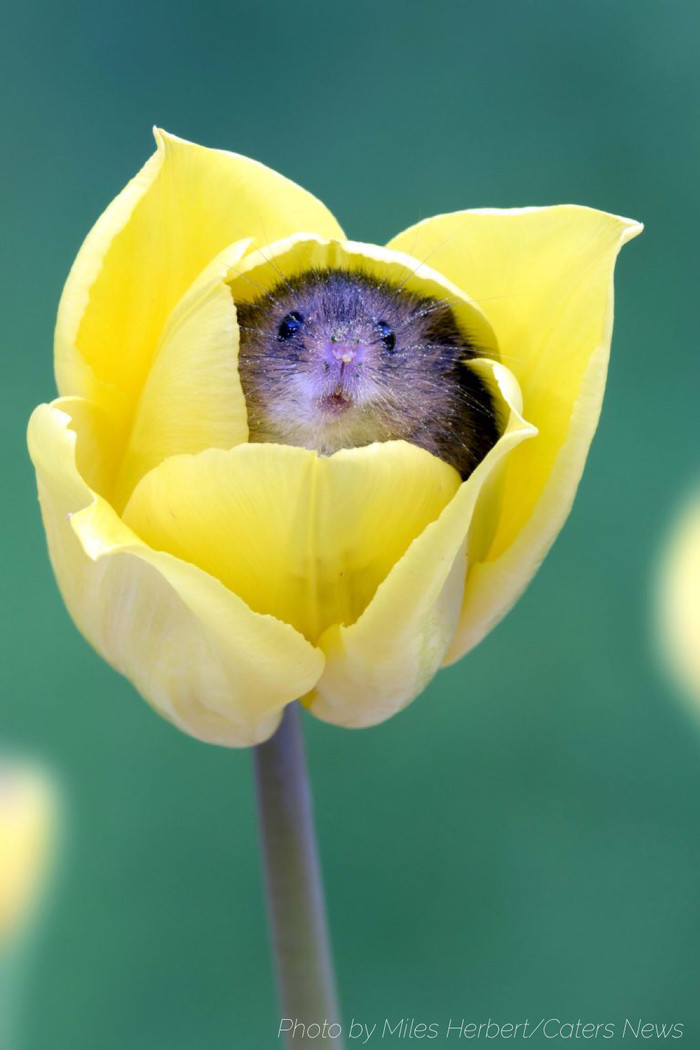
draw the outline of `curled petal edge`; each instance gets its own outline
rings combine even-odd
[[[270,737],[279,722],[284,705],[311,690],[323,670],[324,656],[288,625],[272,617],[255,613],[218,581],[195,566],[147,547],[119,518],[109,504],[90,489],[76,466],[77,435],[71,428],[72,415],[91,410],[82,399],[61,399],[49,405],[40,405],[31,416],[28,435],[30,453],[37,472],[40,499],[52,563],[62,595],[76,626],[105,660],[126,676],[155,710],[190,736],[222,746],[250,746]]]
[[[499,487],[503,468],[511,452],[524,441],[535,436],[538,431],[519,414],[520,393],[513,375],[501,364],[483,359],[477,365],[486,373],[490,373],[511,411],[501,438],[436,519],[415,540],[379,586],[370,604],[354,624],[347,626],[334,625],[322,635],[319,644],[326,657],[326,667],[319,681],[304,701],[313,714],[327,722],[358,728],[377,724],[392,716],[416,698],[439,669],[455,632],[462,605],[465,578],[472,558],[480,552],[497,520]]]
[[[55,369],[59,392],[65,396],[83,396],[94,402],[113,386],[122,392],[128,406],[146,377],[159,336],[168,315],[196,276],[226,245],[246,238],[276,240],[307,228],[330,237],[343,237],[343,231],[327,208],[308,191],[259,162],[232,152],[204,147],[155,128],[157,150],[105,210],[84,241],[68,277],[59,307],[55,336]]]
[[[568,517],[598,420],[603,397],[613,322],[613,275],[616,258],[622,246],[642,231],[640,223],[590,208],[564,205],[545,208],[485,209],[434,216],[396,236],[388,246],[417,252],[457,283],[471,288],[478,279],[484,311],[497,333],[504,362],[515,360],[529,418],[540,430],[540,440],[520,450],[511,461],[503,492],[503,513],[493,544],[469,570],[460,622],[445,662],[454,662],[471,649],[500,621],[525,589]]]

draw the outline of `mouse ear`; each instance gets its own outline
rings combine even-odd
[[[538,428],[539,438],[521,447],[505,481],[499,529],[484,561],[472,567],[467,581],[463,614],[449,658],[454,660],[474,646],[509,609],[532,577],[567,517],[598,420],[605,383],[613,320],[613,270],[620,247],[642,231],[640,223],[587,208],[567,205],[548,208],[468,211],[431,218],[399,234],[388,246],[430,260],[430,264],[476,298],[495,331],[502,360],[515,373],[522,389],[525,416]]]

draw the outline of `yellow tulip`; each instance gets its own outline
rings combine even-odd
[[[1,761],[0,766],[0,951],[12,941],[33,913],[50,859],[52,832],[56,811],[55,792],[45,774],[36,767],[15,762]]]
[[[668,667],[689,699],[697,704],[700,700],[700,490],[696,490],[675,520],[662,557],[657,582],[657,616],[664,657]]]
[[[157,131],[157,151],[100,218],[76,258],[60,304],[56,333],[57,401],[37,407],[28,430],[51,558],[65,602],[79,629],[108,662],[128,677],[157,712],[199,739],[228,746],[253,745],[272,735],[285,705],[298,697],[321,719],[347,726],[369,726],[390,717],[419,694],[442,664],[456,660],[476,644],[510,608],[532,577],[568,514],[599,415],[611,336],[613,268],[619,247],[642,230],[638,223],[580,206],[468,211],[431,218],[396,236],[385,248],[347,241],[332,214],[310,194],[266,167],[239,155],[201,147]],[[236,303],[312,267],[341,267],[393,280],[422,295],[445,296],[484,353],[473,365],[490,388],[498,407],[501,438],[465,482],[450,465],[401,440],[321,455],[291,446],[248,443],[246,407],[237,370]]]

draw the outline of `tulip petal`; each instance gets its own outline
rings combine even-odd
[[[248,746],[267,738],[278,724],[283,706],[311,688],[323,669],[323,656],[287,624],[251,611],[242,600],[201,569],[147,547],[117,516],[111,506],[89,488],[78,469],[81,441],[94,408],[81,399],[64,399],[36,408],[29,425],[29,449],[37,471],[40,499],[52,562],[64,600],[78,628],[105,659],[128,678],[156,710],[186,732],[208,742],[230,746]]]
[[[96,400],[100,384],[111,384],[132,397],[144,382],[165,321],[176,303],[207,264],[230,243],[249,238],[263,244],[305,229],[332,237],[342,236],[342,231],[328,210],[313,196],[284,177],[253,160],[229,152],[204,148],[156,130],[157,151],[103,214],[87,238],[71,270],[60,305],[56,333],[56,373],[60,392]]]
[[[568,515],[598,420],[606,376],[613,317],[612,277],[616,257],[622,245],[642,231],[639,223],[574,205],[549,208],[463,212],[429,219],[395,237],[388,246],[422,258],[476,298],[496,332],[502,361],[513,370],[521,385],[526,416],[539,430],[538,441],[525,443],[510,458],[504,489],[500,524],[487,555],[469,570],[460,625],[447,660],[454,660],[476,644],[508,610],[530,580]]]
[[[656,590],[656,619],[665,662],[684,693],[697,706],[700,701],[700,489],[696,489],[674,521],[657,571]]]
[[[0,758],[0,956],[28,923],[39,902],[42,887],[51,864],[59,805],[56,790],[47,773],[38,766]]]
[[[208,448],[230,448],[248,439],[247,410],[238,372],[238,329],[233,298],[226,280],[249,246],[250,241],[243,241],[229,247],[198,277],[179,302],[166,322],[152,366],[137,403],[112,501],[117,510],[121,510],[140,478],[157,464],[172,455],[198,452]]]
[[[318,641],[326,656],[326,669],[315,688],[304,701],[314,714],[326,721],[349,727],[373,726],[391,716],[419,695],[439,668],[456,629],[460,613],[466,570],[490,538],[499,518],[498,496],[503,469],[519,444],[536,434],[535,429],[521,418],[518,409],[520,399],[517,384],[506,368],[497,363],[484,360],[472,364],[479,368],[485,380],[489,376],[508,409],[508,420],[501,438],[442,511],[398,560],[357,622],[349,626],[332,626]],[[480,514],[475,518],[474,512],[478,501]]]
[[[124,512],[124,521],[151,546],[202,566],[259,613],[268,613],[292,625],[313,643],[330,624],[355,622],[382,581],[416,536],[438,516],[461,484],[457,471],[422,449],[399,441],[342,450],[327,458],[303,448],[271,444],[243,445],[228,451],[209,450],[198,455],[173,457],[142,478]]]

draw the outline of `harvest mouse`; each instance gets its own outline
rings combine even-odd
[[[342,448],[398,439],[420,446],[454,467],[465,479],[495,443],[499,435],[492,396],[480,377],[466,363],[477,354],[467,335],[460,331],[449,302],[415,293],[360,272],[331,268],[311,270],[283,281],[253,302],[237,304],[240,333],[239,372],[247,404],[250,441],[283,443],[313,449],[327,456]]]

